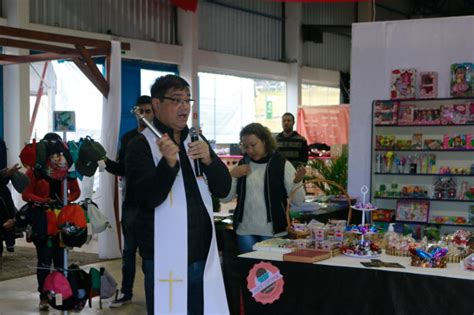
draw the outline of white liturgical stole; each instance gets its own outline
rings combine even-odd
[[[167,198],[162,204],[155,208],[154,223],[154,310],[155,314],[187,314],[187,271],[188,267],[187,230],[187,205],[182,171],[180,168],[171,190]],[[215,228],[211,221],[212,231],[212,238],[204,272],[204,314],[224,315],[229,313],[222,274],[217,246]],[[202,199],[212,221],[213,217],[213,212],[211,195],[207,184],[203,177],[196,178]],[[156,166],[163,156],[156,143],[156,137],[147,127],[142,133],[147,138]],[[184,146],[187,151],[190,138],[189,135],[185,141]],[[194,171],[194,163],[190,160],[191,167]]]

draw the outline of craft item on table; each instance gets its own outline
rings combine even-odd
[[[379,268],[383,267],[392,268],[405,268],[404,266],[398,263],[390,262],[384,262],[378,259],[371,259],[371,261],[369,262],[361,262],[362,265],[366,267],[372,267]]]
[[[341,241],[337,241],[325,240],[323,241],[315,241],[314,244],[314,248],[317,249],[321,250],[330,251],[334,249],[339,248],[342,246],[342,242]]]
[[[472,63],[457,63],[451,65],[451,82],[450,95],[456,97],[461,97],[468,96],[472,95],[472,86],[473,82],[472,73],[471,74],[473,67]]]
[[[344,245],[341,248],[342,253],[347,256],[361,258],[366,258],[379,256],[383,252],[379,245],[369,240],[358,240],[350,244]]]
[[[311,229],[311,233],[315,241],[321,241],[326,239],[328,234],[328,228],[326,227],[312,227]]]
[[[424,141],[424,145],[425,149],[432,150],[439,150],[443,148],[443,142],[442,140],[434,139],[425,139]]]
[[[287,253],[293,251],[293,245],[292,241],[288,239],[276,238],[272,238],[257,243],[253,245],[253,250],[258,251],[276,252],[281,253]]]
[[[428,268],[447,268],[447,261],[446,256],[448,252],[448,249],[444,247],[432,246],[427,247],[429,248],[410,248],[411,260],[411,264],[412,266]]]
[[[436,72],[431,71],[429,72],[420,72],[419,85],[419,98],[435,98],[437,97],[438,87],[438,73]]]
[[[398,256],[406,256],[406,257],[410,256],[409,249],[419,247],[420,245],[412,236],[411,234],[405,236],[401,234],[397,233],[391,233],[387,232],[388,238],[387,244],[385,252],[389,255]]]
[[[471,254],[463,260],[463,263],[464,269],[469,270],[470,270],[474,271],[474,254]]]
[[[292,239],[305,238],[306,238],[310,235],[310,231],[306,224],[302,223],[300,223],[292,222],[291,226],[288,229],[288,237]]]
[[[408,99],[415,98],[416,86],[416,69],[393,69],[391,75],[391,99]]]
[[[375,123],[377,125],[396,125],[398,121],[398,114],[399,102],[387,101],[375,101],[374,113]]]
[[[398,221],[413,222],[428,222],[430,202],[422,200],[397,200],[396,213],[395,219]]]
[[[283,261],[297,262],[308,263],[315,263],[315,262],[331,258],[331,252],[327,251],[318,250],[312,249],[298,249],[294,251],[283,255]]]
[[[400,104],[399,108],[398,119],[398,125],[410,125],[414,123],[414,115],[415,105],[409,104]]]
[[[304,239],[300,238],[302,239],[296,239],[292,240],[293,245],[297,248],[307,248],[314,247],[314,241],[311,239]]]
[[[432,226],[428,226],[423,228],[423,239],[427,240],[428,241],[437,242],[441,239],[440,236],[440,230],[438,227]]]
[[[458,135],[454,134],[456,135],[444,135],[444,140],[443,138],[444,144],[444,149],[467,149],[466,144],[467,144],[465,135]]]
[[[394,135],[377,135],[376,138],[376,149],[382,150],[389,149],[394,149],[396,139]]]
[[[410,147],[414,150],[422,150],[423,148],[423,134],[421,133],[416,133],[412,135],[412,139],[411,143],[412,147]]]

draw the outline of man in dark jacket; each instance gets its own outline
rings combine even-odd
[[[182,78],[171,74],[157,79],[151,88],[152,101],[155,117],[153,124],[162,135],[158,140],[149,128],[131,142],[126,156],[127,184],[139,206],[136,223],[139,252],[143,259],[142,267],[145,275],[145,289],[148,314],[154,314],[155,299],[158,312],[168,311],[172,308],[174,312],[193,314],[214,313],[219,314],[228,312],[213,225],[211,193],[214,197],[222,198],[228,194],[231,184],[231,178],[226,166],[216,155],[202,137],[191,142],[187,122],[194,100],[190,99],[189,84]],[[196,176],[196,169],[199,164],[205,176]],[[187,290],[181,289],[183,284],[187,284]]]
[[[121,222],[124,241],[124,246],[122,256],[122,280],[121,291],[122,295],[116,298],[109,306],[113,308],[122,306],[131,302],[133,295],[133,286],[136,268],[136,254],[138,246],[135,234],[135,218],[137,211],[137,205],[126,188],[126,183],[124,178],[121,179],[124,184],[123,188],[125,192],[122,207],[122,215]],[[106,163],[106,170],[114,175],[124,177],[126,176],[125,159],[127,147],[131,140],[137,136],[146,128],[146,124],[142,120],[138,120],[138,126],[124,134],[121,139],[119,153],[117,161],[113,161],[107,158]],[[140,113],[146,119],[151,122],[154,116],[151,101],[151,97],[142,94],[137,100],[135,105]]]
[[[292,113],[286,112],[282,117],[282,125],[283,131],[276,136],[276,139],[278,150],[282,156],[292,163],[295,168],[302,165],[306,165],[308,158],[308,147],[306,139],[295,131],[293,129],[295,123],[295,119]]]

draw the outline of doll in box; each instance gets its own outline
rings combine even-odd
[[[460,97],[467,96],[471,95],[471,90],[472,80],[471,76],[472,64],[470,63],[464,63],[460,64],[451,64],[451,96]]]
[[[437,97],[437,93],[438,77],[437,72],[421,72],[420,75],[420,84],[419,97],[422,98],[435,98]]]
[[[391,86],[391,98],[394,99],[399,98],[404,99],[411,98],[415,98],[416,74],[416,69],[396,69],[392,71],[391,78],[392,85]]]

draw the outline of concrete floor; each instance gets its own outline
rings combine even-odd
[[[63,314],[63,313],[50,307],[49,312],[39,312],[38,308],[39,300],[39,296],[36,290],[37,286],[36,275],[24,277],[0,282],[0,315],[9,315],[50,314]],[[144,279],[141,269],[141,259],[137,254],[137,268],[134,286],[134,295],[132,303],[118,308],[108,308],[109,300],[102,300],[103,309],[99,309],[99,297],[93,298],[91,309],[88,305],[79,313],[84,314],[114,314],[118,315],[129,314],[146,314],[146,309],[143,283]],[[121,259],[111,260],[85,266],[81,266],[84,270],[88,271],[90,267],[104,267],[112,274],[119,284],[120,289],[121,277]],[[96,242],[87,246],[87,248],[81,248],[81,251],[89,251],[94,252],[97,246]],[[17,246],[30,246],[32,245],[17,239]]]

